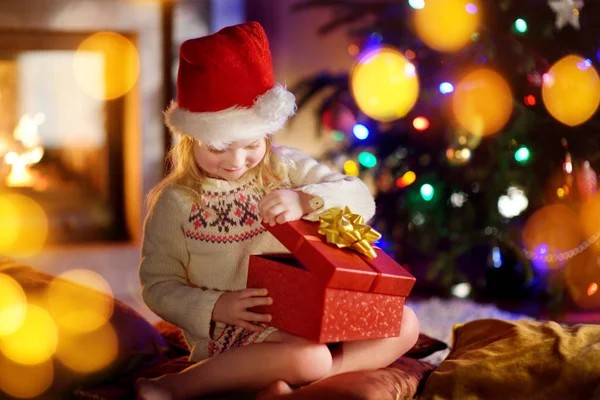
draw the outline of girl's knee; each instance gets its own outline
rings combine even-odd
[[[302,344],[294,346],[292,353],[291,360],[297,381],[291,383],[309,383],[323,378],[329,373],[332,367],[332,357],[331,353],[325,344]]]
[[[402,328],[401,327],[400,342],[406,347],[404,351],[405,352],[407,351],[417,342],[419,334],[419,322],[417,317],[413,310],[405,306],[403,311]]]

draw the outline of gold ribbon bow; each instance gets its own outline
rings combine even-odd
[[[376,253],[370,243],[378,240],[382,235],[368,225],[365,225],[363,217],[357,214],[353,214],[347,206],[343,210],[339,208],[333,208],[329,209],[320,215],[320,225],[317,233],[325,236],[327,243],[331,243],[341,248],[349,247],[358,252],[372,259],[376,257]]]

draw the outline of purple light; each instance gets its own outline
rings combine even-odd
[[[474,14],[478,12],[477,6],[471,3],[470,3],[466,5],[466,11],[471,14]]]
[[[589,68],[593,65],[591,60],[589,59],[584,59],[584,60],[578,63],[577,65],[580,70],[585,70]]]

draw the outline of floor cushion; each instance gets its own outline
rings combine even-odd
[[[454,327],[454,339],[450,354],[429,377],[423,389],[422,400],[462,399],[600,399],[600,325],[583,324],[567,326],[550,321],[543,322],[531,321],[508,321],[493,319],[481,319]]]

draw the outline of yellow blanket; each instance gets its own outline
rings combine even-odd
[[[486,319],[455,326],[452,352],[429,377],[425,384],[421,399],[457,399],[461,400],[480,399],[525,400],[552,399],[600,399],[600,325],[585,325],[563,326],[553,322],[507,321]]]

